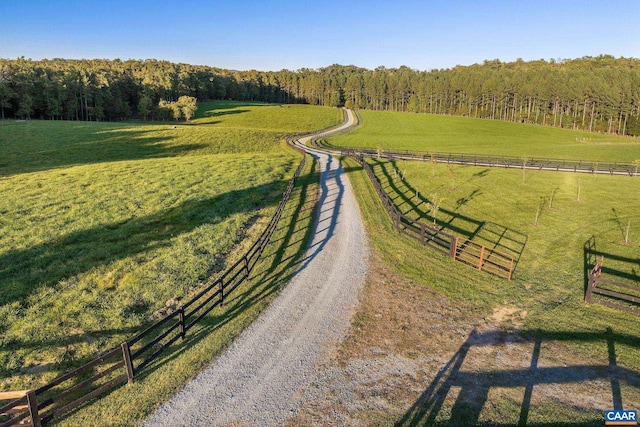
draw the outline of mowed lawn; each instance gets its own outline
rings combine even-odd
[[[249,103],[214,102],[201,105],[197,117],[189,123],[93,123],[48,121],[0,121],[0,345],[0,391],[34,387],[130,337],[160,309],[193,291],[204,279],[221,271],[230,261],[230,255],[239,243],[256,237],[275,209],[301,157],[281,142],[285,135],[328,127],[342,120],[342,111],[308,106],[268,105]]]
[[[347,160],[351,177],[375,250],[388,267],[411,283],[418,283],[448,299],[446,318],[462,318],[450,335],[462,335],[453,351],[445,339],[422,343],[423,330],[395,324],[408,346],[398,356],[431,360],[451,360],[426,370],[434,375],[439,369],[478,373],[477,390],[488,390],[488,396],[456,402],[456,380],[426,376],[423,396],[386,410],[384,420],[414,425],[406,420],[437,420],[444,425],[475,425],[473,420],[504,425],[518,424],[517,415],[527,410],[530,421],[543,425],[580,420],[587,425],[599,424],[612,399],[622,401],[626,409],[640,400],[640,333],[638,315],[583,301],[588,270],[600,256],[604,256],[603,277],[638,287],[630,293],[640,298],[640,177],[528,171],[371,158],[367,160],[388,194],[406,215],[433,224],[433,203],[437,201],[436,225],[449,233],[474,240],[513,256],[517,265],[511,282],[464,266],[397,233],[373,192],[365,174]],[[363,123],[355,132],[328,139],[335,146],[354,146],[549,157],[585,158],[620,161],[640,158],[639,140],[594,134],[583,136],[592,143],[578,144],[573,131],[444,116],[362,112]],[[496,342],[470,347],[467,360],[454,360],[462,354],[464,336],[497,327]],[[540,382],[527,370],[539,358],[541,366],[559,366],[557,375]],[[530,379],[534,400],[523,404],[524,386],[517,385],[522,376]],[[429,312],[430,299],[412,301],[416,313]],[[613,364],[624,373],[608,387],[608,370]],[[514,364],[523,363],[523,370],[509,367],[504,354],[517,354]],[[452,394],[439,396],[434,390],[453,384]],[[358,313],[359,319],[376,319],[378,312]],[[508,382],[496,383],[494,379],[512,375],[513,389]],[[417,354],[410,343],[418,343],[424,352]],[[534,339],[541,343],[538,353],[532,351]],[[587,379],[591,376],[602,379],[605,385]],[[583,366],[593,367],[589,374],[582,374]],[[464,413],[464,403],[474,410]],[[432,403],[442,397],[442,406]],[[393,323],[381,327],[393,329]]]
[[[634,138],[586,132],[493,120],[475,119],[453,116],[388,112],[360,111],[362,122],[361,126],[350,133],[330,140],[333,144],[351,147],[384,148],[459,153],[487,154],[526,157],[629,162],[640,161],[640,140]]]

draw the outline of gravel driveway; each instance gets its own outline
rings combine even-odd
[[[304,391],[316,380],[316,367],[327,361],[332,351],[346,333],[368,268],[368,248],[361,216],[349,183],[339,162],[326,154],[310,150],[318,158],[321,169],[321,185],[318,212],[313,239],[300,269],[292,280],[260,318],[236,339],[228,351],[147,419],[142,426],[258,425],[263,426],[282,425],[288,417],[295,415]],[[353,123],[353,114],[349,111],[349,120],[343,128]]]

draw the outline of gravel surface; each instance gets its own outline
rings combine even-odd
[[[317,381],[317,368],[326,363],[335,347],[346,334],[368,267],[368,248],[360,212],[348,181],[338,161],[321,152],[309,150],[319,161],[321,168],[319,209],[313,239],[297,274],[260,318],[236,339],[230,349],[144,422],[142,426],[255,425],[266,426],[281,425],[296,412],[305,391]],[[349,121],[340,130],[353,124],[353,114],[348,110]]]

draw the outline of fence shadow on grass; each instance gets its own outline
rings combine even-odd
[[[268,246],[274,250],[265,252],[262,256],[265,267],[252,275],[252,280],[257,283],[261,283],[262,290],[257,293],[250,287],[233,297],[234,307],[226,310],[231,310],[228,319],[233,319],[238,313],[267,298],[291,280],[297,272],[306,267],[317,254],[321,251],[333,234],[337,221],[337,217],[344,190],[339,178],[342,168],[338,161],[338,170],[326,170],[321,173],[320,184],[321,188],[317,190],[312,189],[311,182],[318,166],[317,156],[310,154],[312,161],[312,172],[303,179],[301,177],[300,201],[290,214],[285,227],[283,236],[272,240]],[[311,222],[313,226],[298,228],[297,224],[304,224]],[[321,209],[325,203],[330,204],[329,208]],[[329,165],[337,160],[329,157]]]
[[[391,197],[404,215],[415,214],[417,219],[427,219],[433,222],[433,218],[427,205],[433,201],[421,194],[417,193],[416,189],[405,179],[399,179],[400,184],[399,186],[384,165],[389,164],[397,171],[397,164],[395,160],[386,161],[380,162],[376,160],[377,166],[380,168],[373,167],[374,173],[378,168],[387,180],[387,185],[382,186],[389,195],[397,194],[397,197]],[[470,239],[482,226],[484,222],[461,214],[457,212],[439,207],[438,212],[450,218],[447,220],[440,220],[436,221],[437,225],[443,230],[447,230]]]
[[[636,402],[624,399],[621,384],[640,389],[640,373],[618,366],[616,345],[622,343],[636,351],[640,351],[640,340],[638,336],[616,333],[609,328],[603,332],[583,332],[521,331],[517,334],[509,334],[497,331],[480,333],[474,330],[447,363],[441,368],[427,388],[398,422],[396,426],[420,426],[425,425],[462,427],[479,425],[488,426],[569,426],[574,427],[601,426],[604,419],[576,422],[557,421],[541,422],[529,421],[539,409],[549,418],[549,414],[540,406],[532,406],[532,398],[538,386],[553,386],[556,390],[566,386],[573,387],[584,382],[584,388],[591,390],[595,381],[610,383],[611,396],[600,396],[611,402],[612,406],[601,410],[630,408]],[[553,355],[542,350],[543,344],[554,341],[565,345],[591,343],[602,350],[601,360],[607,359],[606,363],[581,364],[559,366],[539,361]],[[498,351],[505,345],[526,347],[525,355],[530,351],[531,356],[527,368],[477,370],[478,362],[468,369],[465,364],[472,363],[474,358],[487,358],[492,346]],[[518,389],[524,393],[518,409],[512,416],[518,422],[498,423],[481,420],[481,413],[486,405],[492,405],[490,392],[506,389]],[[573,405],[573,410],[588,410],[596,412],[593,408],[580,408]],[[558,413],[559,421],[564,414]]]
[[[185,352],[187,348],[202,340],[213,331],[221,328],[234,321],[235,325],[222,334],[236,334],[260,312],[265,303],[295,272],[296,265],[302,261],[306,243],[312,234],[312,228],[304,226],[313,219],[314,210],[305,205],[311,180],[315,175],[309,174],[300,187],[294,185],[304,164],[304,160],[290,181],[276,212],[267,227],[246,253],[217,279],[210,279],[196,295],[190,295],[187,301],[183,301],[178,309],[171,312],[120,346],[74,370],[21,397],[21,392],[3,392],[2,400],[14,400],[0,409],[2,413],[9,414],[20,408],[15,417],[16,422],[30,416],[41,420],[44,425],[53,419],[59,418],[97,396],[110,392],[124,382],[133,383],[134,375],[139,381]],[[276,243],[271,243],[271,237],[278,224],[287,224],[278,230],[283,237]],[[295,191],[301,191],[293,208],[285,203]],[[21,406],[25,399],[36,404],[25,409]],[[213,357],[225,348],[215,347],[209,356]],[[126,366],[126,374],[118,375],[117,370]],[[315,197],[309,197],[311,205],[315,202]],[[204,364],[208,361],[200,358],[198,363]],[[262,257],[263,252],[270,257]]]
[[[336,224],[338,212],[344,189],[339,180],[342,166],[338,162],[338,170],[324,170],[321,179],[320,197],[316,205],[317,191],[311,186],[318,165],[317,157],[312,155],[312,171],[306,176],[300,178],[300,200],[295,207],[289,208],[279,222],[287,224],[276,230],[281,235],[270,241],[260,263],[250,279],[251,286],[244,286],[226,299],[223,308],[203,319],[202,327],[186,338],[184,343],[172,350],[164,357],[151,364],[156,369],[176,358],[187,348],[208,335],[213,331],[221,328],[238,317],[242,313],[269,299],[287,283],[317,255],[331,237]],[[324,212],[317,212],[315,206],[322,207],[325,202],[331,206]],[[151,368],[141,372],[139,378],[143,378],[150,373]],[[303,226],[310,222],[314,223],[313,227]],[[330,158],[330,164],[337,160]],[[320,239],[312,244],[312,239]],[[324,213],[325,221],[320,218]],[[297,224],[304,224],[300,228]]]
[[[298,228],[298,224],[306,224],[313,221],[316,214],[315,205],[316,194],[312,187],[312,178],[314,171],[308,175],[300,178],[300,201],[294,206],[285,211],[279,222],[287,225],[277,230],[282,236],[276,239],[271,240],[261,258],[261,262],[252,274],[250,279],[252,286],[245,286],[236,294],[230,297],[225,304],[224,319],[215,326],[219,327],[235,318],[238,314],[263,301],[268,299],[290,281],[306,260],[304,256],[314,232],[314,228],[310,226]],[[314,158],[312,166],[312,171],[318,166]]]
[[[585,286],[588,281],[589,272],[596,264],[602,256],[605,261],[602,267],[602,274],[619,279],[635,282],[640,281],[640,258],[631,258],[610,252],[599,250],[596,244],[596,237],[592,235],[585,243],[583,247],[584,272]]]
[[[528,240],[528,235],[491,221],[484,221],[460,214],[457,210],[475,198],[482,195],[481,189],[475,189],[469,195],[463,196],[456,201],[456,210],[442,208],[438,209],[440,219],[436,220],[437,226],[443,231],[455,234],[483,245],[491,250],[496,250],[513,256],[514,262],[513,271],[515,271]],[[434,220],[428,207],[432,201],[420,193],[405,179],[394,179],[386,166],[390,164],[393,170],[397,170],[396,160],[381,160],[370,158],[374,163],[373,169],[376,174],[381,174],[387,182],[381,181],[384,189],[390,196],[397,195],[392,198],[404,215],[411,215],[418,219]]]
[[[299,177],[299,202],[285,209],[275,232],[277,238],[270,240],[258,264],[247,282],[239,288],[237,293],[230,294],[224,304],[204,318],[194,331],[186,336],[184,341],[166,351],[165,355],[148,365],[147,369],[141,371],[137,378],[142,380],[159,368],[170,363],[195,344],[231,322],[241,314],[268,300],[290,281],[304,261],[304,255],[313,233],[313,227],[304,226],[316,215],[315,209],[316,191],[312,186],[317,164],[314,158],[310,174]]]
[[[631,258],[607,251],[599,250],[596,243],[596,237],[592,235],[583,245],[583,270],[585,303],[596,302],[613,308],[625,310],[637,313],[640,309],[640,258]],[[592,298],[597,294],[598,298]]]

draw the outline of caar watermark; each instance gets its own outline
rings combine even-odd
[[[605,412],[605,426],[637,426],[638,424],[637,410],[610,410]]]

